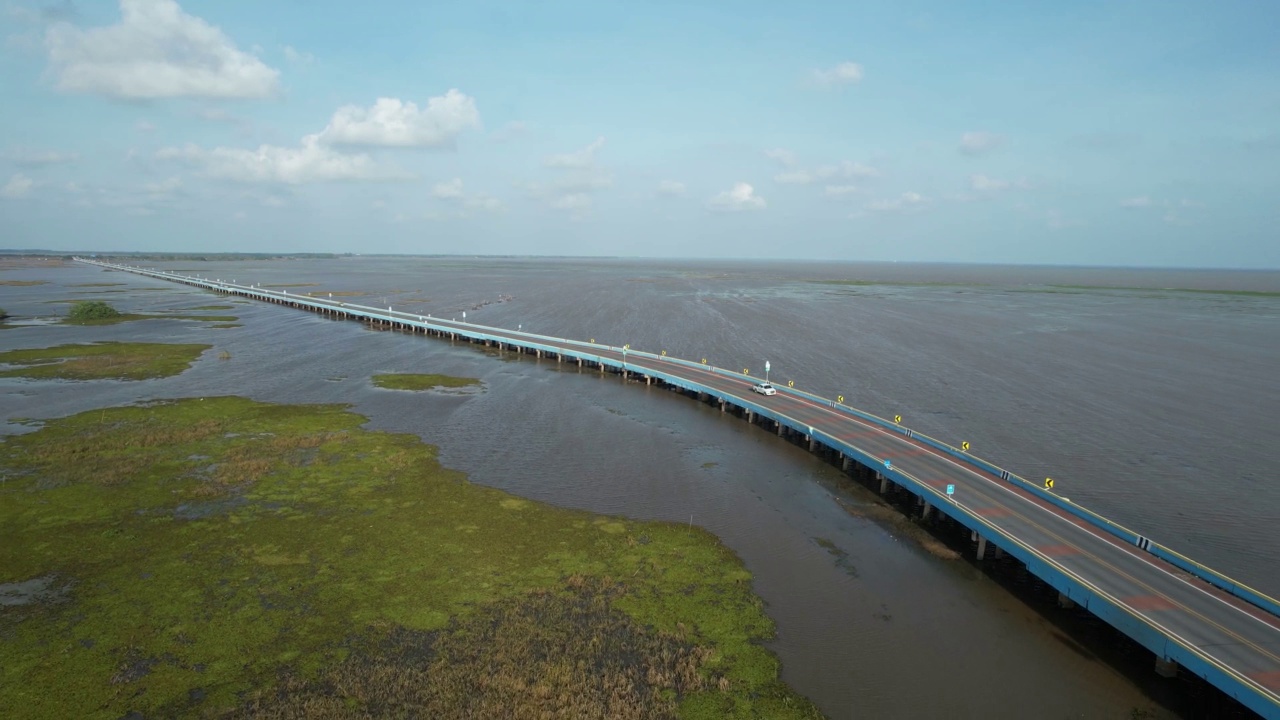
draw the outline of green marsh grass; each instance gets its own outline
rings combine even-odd
[[[118,342],[101,342],[92,344],[71,344],[47,348],[14,350],[0,353],[0,364],[15,365],[19,367],[0,369],[0,377],[21,377],[33,379],[93,380],[100,379],[139,380],[172,376],[185,371],[210,346],[201,344],[126,343]]]
[[[375,386],[386,389],[418,391],[423,391],[438,388],[458,388],[481,385],[481,381],[477,378],[455,377],[437,374],[379,374],[372,376],[372,381]]]
[[[708,532],[678,524],[638,522],[547,506],[469,483],[464,475],[439,466],[435,449],[412,436],[362,430],[365,419],[338,406],[280,406],[221,396],[84,412],[0,443],[0,584],[38,580],[51,588],[42,601],[0,607],[6,661],[0,665],[0,707],[19,708],[31,718],[117,718],[132,712],[148,717],[436,717],[810,718],[818,711],[780,681],[778,660],[761,645],[774,631],[739,559]]]

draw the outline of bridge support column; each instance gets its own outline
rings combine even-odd
[[[745,413],[746,419],[748,423],[752,423],[754,419],[754,412],[748,408]]]
[[[841,453],[841,471],[847,472],[849,469],[851,461],[849,457]]]
[[[814,451],[816,442],[814,437],[811,434],[807,436],[808,444],[808,449],[811,453]]]
[[[649,375],[645,375],[645,382],[647,386],[651,385],[652,379]]]
[[[879,481],[879,491],[881,495],[886,495],[888,492],[890,482],[888,478],[877,472],[876,475]]]
[[[933,507],[931,503],[927,501],[923,501],[922,516],[921,514],[922,519],[926,520],[930,517]]]
[[[981,562],[984,558],[987,544],[987,541],[985,537],[978,535],[978,546],[976,552],[976,559]]]
[[[723,413],[726,411],[726,403],[724,399],[720,399],[719,402],[720,412]]]
[[[1169,678],[1175,678],[1177,674],[1178,665],[1176,661],[1157,656],[1155,663],[1155,672],[1162,677]]]
[[[1058,607],[1065,609],[1073,609],[1076,605],[1075,601],[1063,593],[1059,592],[1057,602]]]
[[[776,433],[780,438],[783,434],[783,426],[780,422],[776,422]]]

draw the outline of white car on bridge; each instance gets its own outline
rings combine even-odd
[[[766,396],[771,396],[776,395],[776,389],[769,382],[762,382],[751,387],[752,391]]]

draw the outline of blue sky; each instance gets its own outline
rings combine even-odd
[[[1280,5],[1267,2],[735,2],[388,2],[152,0],[42,3],[0,0],[0,247],[201,251],[300,251],[769,258],[1278,268],[1280,249]]]

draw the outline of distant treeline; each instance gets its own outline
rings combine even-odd
[[[95,252],[87,251],[71,253],[35,250],[0,250],[0,256],[10,257],[61,258],[68,260],[78,257],[92,258],[102,260],[138,260],[161,261],[225,261],[248,260],[329,259],[352,256],[352,253],[210,253],[159,253],[137,252]]]

